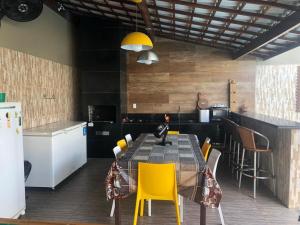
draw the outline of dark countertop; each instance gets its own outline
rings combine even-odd
[[[233,115],[245,117],[255,120],[260,121],[267,124],[274,126],[278,128],[299,129],[300,129],[300,124],[299,122],[282,119],[274,117],[261,114],[253,113],[252,112],[240,113],[231,112],[232,114]]]
[[[176,121],[174,122],[170,122],[169,125],[180,125],[195,124],[202,125],[200,124],[204,125],[213,124],[220,122],[221,121],[215,121],[207,122],[203,123],[205,122],[189,121],[181,121],[180,123]],[[122,122],[122,124],[130,124],[134,125],[138,124],[142,125],[149,124],[149,125],[153,124],[155,125],[160,124],[163,122],[155,121],[136,121],[132,122]]]

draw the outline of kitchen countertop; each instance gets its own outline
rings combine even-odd
[[[24,136],[54,136],[61,132],[70,130],[78,126],[87,124],[85,123],[87,122],[79,121],[58,121],[60,122],[51,123],[36,127],[24,130],[23,133]]]
[[[274,126],[278,128],[283,128],[296,129],[300,129],[300,124],[299,122],[282,119],[274,117],[261,114],[254,113],[250,112],[242,113],[231,112],[233,115],[245,117],[255,120],[260,121],[267,124]]]

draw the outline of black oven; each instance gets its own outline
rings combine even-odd
[[[222,117],[228,117],[228,107],[211,107],[210,110],[210,121],[220,121]]]

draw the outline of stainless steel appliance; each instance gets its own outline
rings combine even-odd
[[[210,122],[210,110],[208,109],[199,109],[199,122],[207,123]]]
[[[228,117],[228,107],[220,106],[221,107],[217,106],[219,107],[211,107],[210,110],[210,120],[213,121],[220,121],[222,117]]]

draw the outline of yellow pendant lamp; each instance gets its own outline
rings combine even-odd
[[[153,44],[150,38],[145,34],[137,31],[137,7],[136,10],[136,31],[128,34],[124,37],[121,43],[121,48],[125,50],[133,51],[138,52],[146,50],[149,50],[153,48]],[[136,3],[137,4],[141,3],[143,1],[141,0],[131,0],[131,1]]]
[[[133,32],[128,34],[127,34],[124,39],[123,39],[121,44],[121,48],[126,50],[138,52],[146,50],[149,50],[153,48],[153,44],[150,38],[145,34],[141,32]]]

